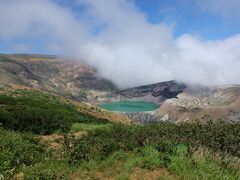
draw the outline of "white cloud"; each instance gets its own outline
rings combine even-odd
[[[7,39],[12,39],[16,37],[31,38],[36,37],[46,37],[52,40],[57,41],[62,44],[68,44],[71,48],[77,46],[74,42],[78,39],[79,40],[84,40],[86,36],[86,25],[81,22],[76,20],[73,13],[69,10],[47,0],[0,0],[0,24],[1,22],[0,31],[0,38]]]
[[[179,72],[178,73],[180,77],[186,81],[210,85],[227,84],[231,84],[240,83],[239,78],[240,72],[238,67],[240,67],[240,35],[235,36],[221,41],[203,41],[194,37],[189,35],[185,35],[177,39],[176,43],[179,50],[179,57],[181,69],[178,68]],[[183,72],[185,72],[185,77],[183,73]]]
[[[146,15],[139,11],[132,1],[126,0],[78,0],[79,6],[84,5],[85,9],[77,19],[74,12],[49,0],[0,0],[0,23],[6,26],[0,26],[0,37],[10,40],[14,37],[41,37],[48,38],[48,46],[52,49],[56,49],[64,54],[76,56],[94,66],[99,70],[100,75],[106,78],[109,78],[122,87],[131,86],[175,79],[186,82],[203,84],[208,85],[214,85],[236,83],[240,83],[240,72],[238,68],[240,65],[240,34],[221,41],[205,41],[191,35],[185,35],[173,40],[171,27],[163,23],[156,24],[152,24],[147,21]],[[18,12],[17,16],[14,12]]]

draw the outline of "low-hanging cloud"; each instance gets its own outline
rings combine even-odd
[[[26,38],[30,38],[43,37],[47,39],[46,48],[65,55],[70,55],[85,61],[89,64],[95,66],[102,77],[110,79],[121,87],[126,87],[169,80],[173,79],[189,83],[194,83],[207,85],[240,84],[240,34],[228,38],[223,40],[213,41],[207,41],[189,34],[185,34],[177,38],[173,38],[172,27],[163,23],[153,24],[148,22],[146,15],[137,8],[132,1],[126,0],[80,0],[76,1],[76,5],[83,10],[78,14],[70,9],[50,0],[0,0],[0,40],[9,41],[17,37]]]

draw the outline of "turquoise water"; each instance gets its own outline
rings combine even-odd
[[[101,105],[100,106],[100,107],[109,111],[129,112],[136,112],[151,111],[155,110],[161,106],[158,105],[153,103],[140,101],[118,101],[120,102],[105,103]]]

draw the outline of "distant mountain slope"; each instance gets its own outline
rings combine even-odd
[[[21,85],[29,87],[46,91],[53,92],[60,95],[77,100],[83,101],[94,102],[99,98],[113,95],[116,89],[115,85],[110,81],[97,77],[97,71],[93,68],[85,64],[63,59],[56,56],[40,55],[0,55],[0,83],[2,86]]]

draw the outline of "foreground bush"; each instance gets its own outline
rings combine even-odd
[[[28,134],[23,134],[4,130],[4,129],[0,128],[0,172],[4,177],[8,177],[16,173],[23,166],[29,166],[37,163],[43,160],[45,151],[44,147],[39,144],[37,140],[34,139],[32,135]]]
[[[176,125],[168,123],[160,123],[160,124],[141,126],[132,126],[114,125],[92,129],[83,137],[75,139],[71,136],[66,135],[62,142],[62,147],[50,150],[41,146],[33,135],[29,134],[22,134],[1,129],[0,154],[0,170],[4,173],[4,177],[12,177],[21,175],[23,178],[30,179],[70,179],[75,177],[82,179],[96,179],[100,176],[105,178],[128,179],[134,174],[139,173],[165,171],[163,177],[167,179],[239,179],[240,160],[235,156],[229,156],[226,152],[234,154],[239,145],[229,141],[229,146],[225,146],[225,141],[221,141],[218,137],[224,129],[229,132],[230,137],[239,138],[239,130],[235,130],[232,124],[209,124],[211,128],[206,131],[207,125],[189,124]],[[207,136],[216,146],[211,145],[206,140]],[[204,151],[198,148],[203,147]],[[218,147],[224,147],[217,150]],[[199,128],[199,132],[195,130]],[[225,137],[231,140],[228,136]],[[238,127],[240,125],[234,124]]]

